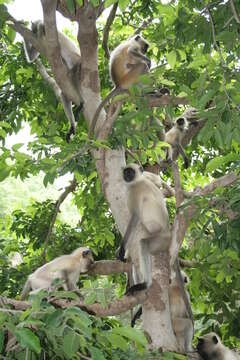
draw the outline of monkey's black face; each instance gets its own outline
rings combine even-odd
[[[136,175],[136,174],[135,170],[131,167],[126,167],[125,169],[124,167],[123,173],[123,177],[125,181],[129,183],[130,182],[134,180]]]
[[[214,353],[216,356],[215,347],[218,343],[218,339],[214,334],[210,339],[198,338],[198,342],[196,347],[198,352],[203,359],[204,360],[210,360],[214,358]]]
[[[185,123],[185,119],[182,117],[181,117],[176,120],[176,121],[179,126],[183,126]]]
[[[140,43],[142,53],[145,54],[147,51],[149,47],[149,45],[140,35],[136,35],[138,36],[135,36],[134,40]]]
[[[184,276],[184,280],[183,278],[184,283],[188,284],[186,283],[188,283],[188,279],[187,276]]]
[[[91,250],[90,249],[86,249],[88,250],[84,250],[82,253],[82,256],[85,257],[87,257],[90,253],[91,255]]]

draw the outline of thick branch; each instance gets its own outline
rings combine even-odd
[[[68,195],[70,193],[74,191],[77,185],[77,182],[75,177],[69,186],[65,188],[64,192],[61,194],[59,198],[56,202],[54,213],[51,221],[49,227],[48,233],[46,237],[44,245],[44,249],[42,253],[43,258],[45,258],[47,248],[49,240],[50,240],[55,222],[56,222],[57,215],[59,211],[61,205],[64,201]]]
[[[223,176],[214,181],[202,188],[198,187],[194,190],[194,193],[198,195],[207,195],[213,192],[216,188],[220,187],[224,187],[229,186],[233,184],[238,180],[240,179],[240,174],[230,173],[228,174]]]
[[[116,120],[121,109],[121,107],[123,103],[123,101],[117,101],[119,102],[111,103],[107,111],[106,119],[97,136],[98,139],[103,140],[107,139],[107,138],[109,134],[110,133],[115,121]]]
[[[107,20],[106,23],[103,34],[102,48],[103,48],[105,55],[105,56],[108,60],[110,58],[110,54],[108,46],[108,42],[110,29],[116,15],[116,13],[118,6],[118,2],[116,2],[113,6],[110,12]]]
[[[100,317],[111,316],[117,315],[132,309],[135,305],[143,303],[147,297],[146,291],[140,291],[134,296],[124,296],[119,300],[117,300],[110,304],[107,304],[105,308],[101,304],[97,303],[90,305],[86,305],[81,301],[68,301],[64,299],[50,299],[51,304],[57,306],[61,308],[67,308],[71,306],[75,306],[83,309],[90,313]],[[17,310],[25,310],[33,306],[32,305],[31,301],[20,301],[0,296],[0,302],[1,306],[10,304]]]
[[[187,98],[182,97],[178,97],[167,95],[158,96],[150,95],[146,95],[148,96],[143,97],[147,99],[148,105],[150,107],[159,107],[165,105],[174,105],[172,106],[181,105],[187,105],[188,103],[188,102]]]
[[[130,271],[131,271],[131,265],[130,263],[126,263],[116,260],[101,260],[103,261],[99,261],[95,262],[88,273],[94,275],[107,275],[115,273],[126,273]]]

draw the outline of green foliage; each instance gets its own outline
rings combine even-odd
[[[30,351],[34,355],[38,355],[41,359],[44,354],[50,358],[54,356],[58,359],[71,359],[81,357],[81,354],[87,356],[91,355],[92,359],[117,359],[126,351],[131,353],[132,347],[128,341],[135,341],[138,349],[138,359],[142,358],[141,354],[143,354],[146,340],[140,331],[127,327],[121,327],[118,321],[109,319],[103,320],[90,316],[85,312],[76,307],[70,307],[64,310],[56,309],[44,300],[45,294],[33,297],[33,306],[22,314],[15,316],[10,314],[0,313],[0,319],[2,334],[9,329],[15,335],[20,347],[17,353],[9,353],[17,359],[21,359],[23,355]]]

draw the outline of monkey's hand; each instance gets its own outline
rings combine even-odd
[[[118,257],[119,260],[123,262],[127,261],[125,259],[125,249],[123,244],[121,244],[121,246],[119,250]]]
[[[149,70],[151,67],[151,60],[147,58],[146,64],[147,64]]]

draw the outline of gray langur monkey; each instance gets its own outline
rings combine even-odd
[[[139,269],[144,281],[133,286],[128,290],[128,293],[132,293],[137,290],[141,290],[152,285],[151,255],[159,252],[168,251],[171,241],[171,233],[169,221],[169,217],[162,191],[152,182],[140,166],[135,164],[128,164],[123,170],[123,179],[127,186],[127,203],[130,214],[131,217],[125,234],[122,241],[119,253],[119,259],[122,261],[129,256],[127,246],[127,244],[131,234],[134,233],[136,226],[140,222],[146,231],[147,237],[140,240]]]
[[[185,134],[188,128],[188,123],[185,117],[181,117],[177,118],[174,125],[165,135],[165,140],[170,146],[166,151],[166,160],[170,163],[173,159],[173,151],[176,149],[177,152],[180,153],[184,161],[184,167],[188,169],[189,163],[189,161],[186,155],[182,145],[182,141]]]
[[[58,30],[58,39],[60,47],[61,56],[67,67],[71,76],[71,78],[77,91],[79,92],[79,87],[78,80],[80,72],[81,62],[81,55],[80,50],[70,38]],[[72,109],[72,103],[62,91],[61,97],[65,113],[67,117],[70,122],[70,129],[66,137],[67,142],[69,142],[71,135],[75,134],[76,126],[75,118]],[[32,32],[36,37],[44,51],[43,55],[46,56],[47,52],[47,41],[46,37],[44,24],[41,19],[36,21],[32,22]],[[29,63],[33,62],[38,58],[40,54],[38,50],[30,43],[24,39],[24,49],[26,58]],[[81,103],[78,107],[80,112],[83,104]]]
[[[171,273],[169,289],[169,300],[170,312],[173,330],[175,334],[180,350],[187,353],[194,352],[191,344],[192,342],[194,331],[193,321],[193,317],[190,305],[190,297],[184,286],[189,283],[187,275],[182,271],[180,273],[180,282],[177,268],[175,273],[175,271]],[[135,314],[131,322],[131,326],[134,327],[136,321],[142,314],[142,307],[140,307]]]
[[[169,291],[169,302],[171,318],[173,330],[175,334],[179,347],[181,351],[186,353],[193,352],[192,341],[194,333],[194,329],[193,316],[190,304],[190,297],[184,286],[189,283],[188,278],[184,272],[179,270],[179,265],[177,265],[176,269],[171,273]]]
[[[234,351],[229,349],[222,344],[220,339],[218,335],[216,333],[212,332],[198,338],[197,349],[198,353],[199,353],[203,360],[239,360],[240,356],[235,352]]]
[[[149,47],[149,43],[140,35],[135,35],[119,45],[114,49],[110,55],[110,62],[109,69],[111,78],[115,86],[102,102],[97,109],[91,123],[89,131],[89,135],[93,134],[100,113],[102,109],[109,101],[113,97],[130,87],[139,80],[139,76],[143,74],[148,72],[151,66],[151,60],[145,55]]]
[[[80,247],[72,253],[68,255],[64,255],[56,258],[48,263],[39,268],[33,273],[29,276],[27,281],[21,294],[20,300],[23,300],[29,292],[32,294],[36,293],[43,289],[50,289],[52,283],[54,279],[59,279],[64,280],[63,289],[70,291],[79,291],[76,285],[78,280],[81,273],[86,273],[94,262],[91,250],[87,247]],[[31,288],[33,290],[30,292]]]

